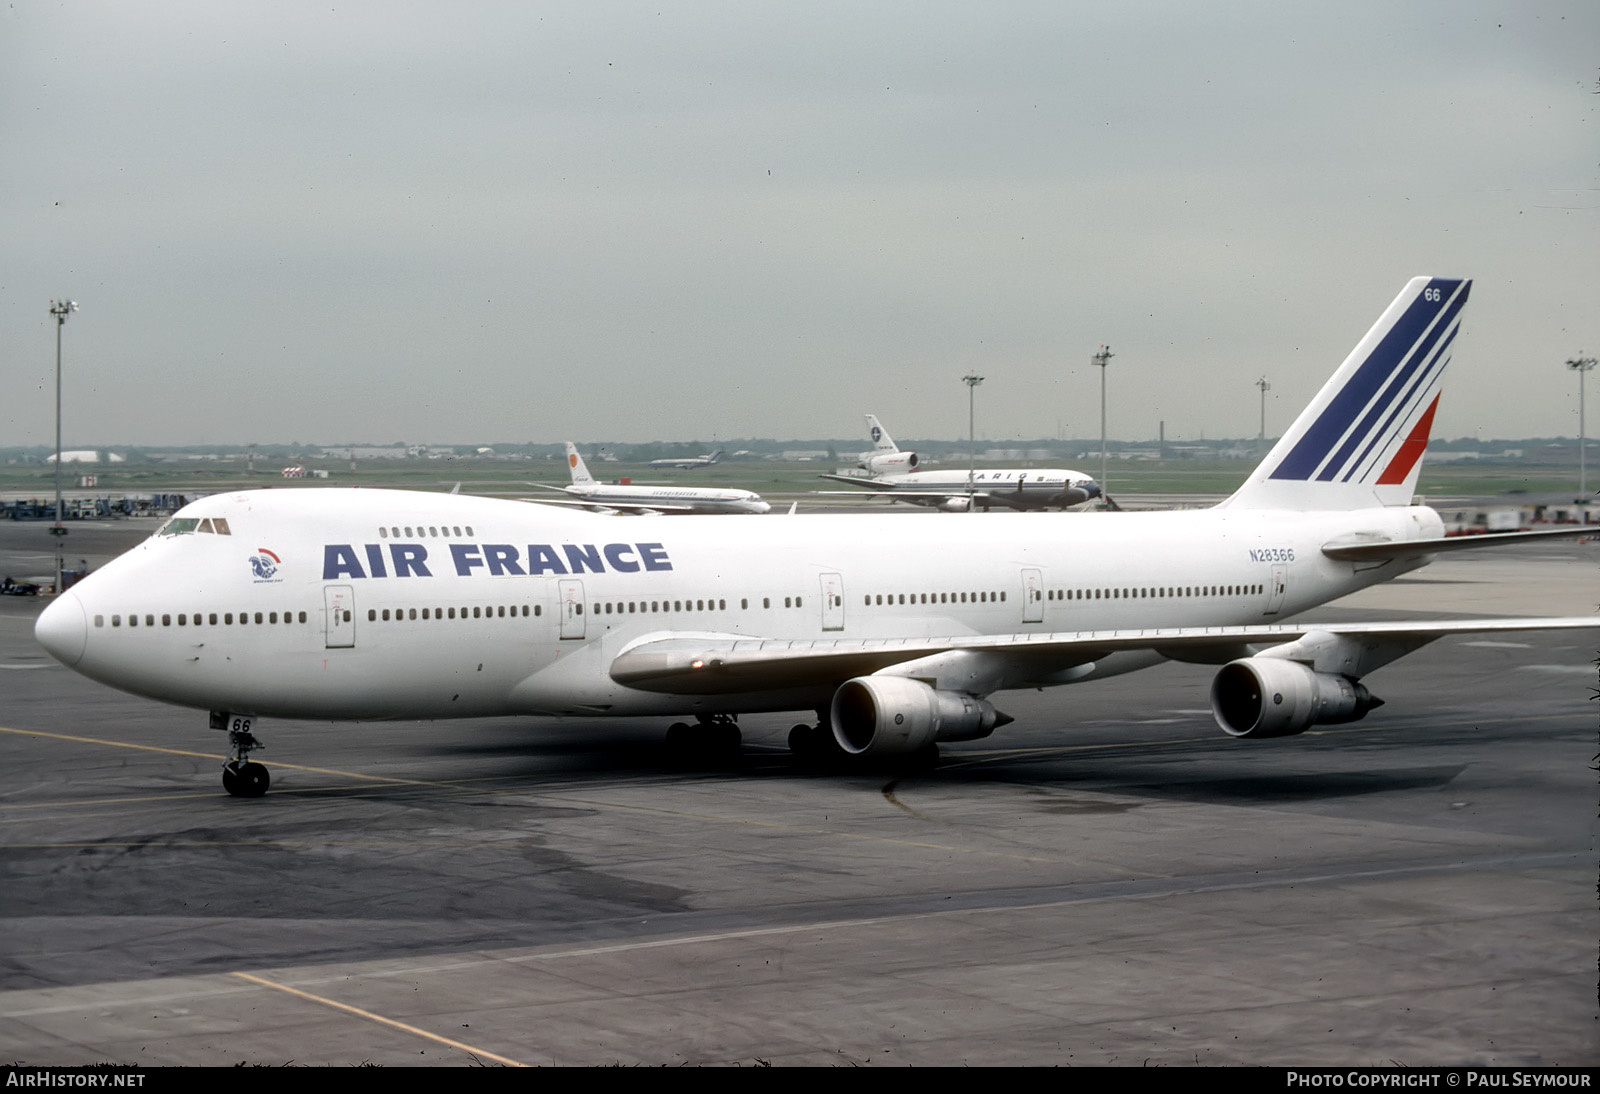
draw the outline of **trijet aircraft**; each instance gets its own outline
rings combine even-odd
[[[858,466],[870,474],[866,476],[823,474],[821,478],[850,484],[860,491],[952,512],[997,508],[1024,510],[1071,507],[1100,496],[1100,487],[1087,474],[1065,469],[972,468],[966,469],[918,470],[918,453],[899,449],[875,415],[866,414],[866,421],[874,449],[859,456]],[[850,494],[856,491],[818,492],[823,493]]]

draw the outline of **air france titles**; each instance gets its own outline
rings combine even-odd
[[[512,544],[489,544],[451,543],[449,564],[457,576],[533,576],[615,572],[670,571],[674,568],[662,543],[559,544],[530,544],[524,549]],[[433,576],[427,547],[419,543],[379,544],[327,544],[324,548],[323,580]]]

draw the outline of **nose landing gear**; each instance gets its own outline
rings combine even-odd
[[[263,765],[248,759],[249,752],[266,747],[251,732],[253,719],[246,716],[231,715],[224,712],[212,712],[211,719],[212,728],[227,730],[233,755],[222,767],[223,788],[232,796],[252,798],[264,795],[270,787],[269,770]]]

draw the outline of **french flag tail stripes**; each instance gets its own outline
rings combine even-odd
[[[1224,506],[1305,510],[1347,509],[1410,504],[1437,406],[1442,381],[1471,285],[1470,280],[1418,277],[1410,282],[1244,484]]]

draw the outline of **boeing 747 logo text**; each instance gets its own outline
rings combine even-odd
[[[674,567],[661,543],[561,544],[529,544],[524,552],[515,545],[454,543],[450,545],[450,562],[456,576],[471,576],[479,571],[494,576],[529,576],[612,572],[671,571]],[[389,543],[387,553],[381,544],[329,544],[324,546],[324,580],[396,577],[431,577],[428,548],[422,544]]]

